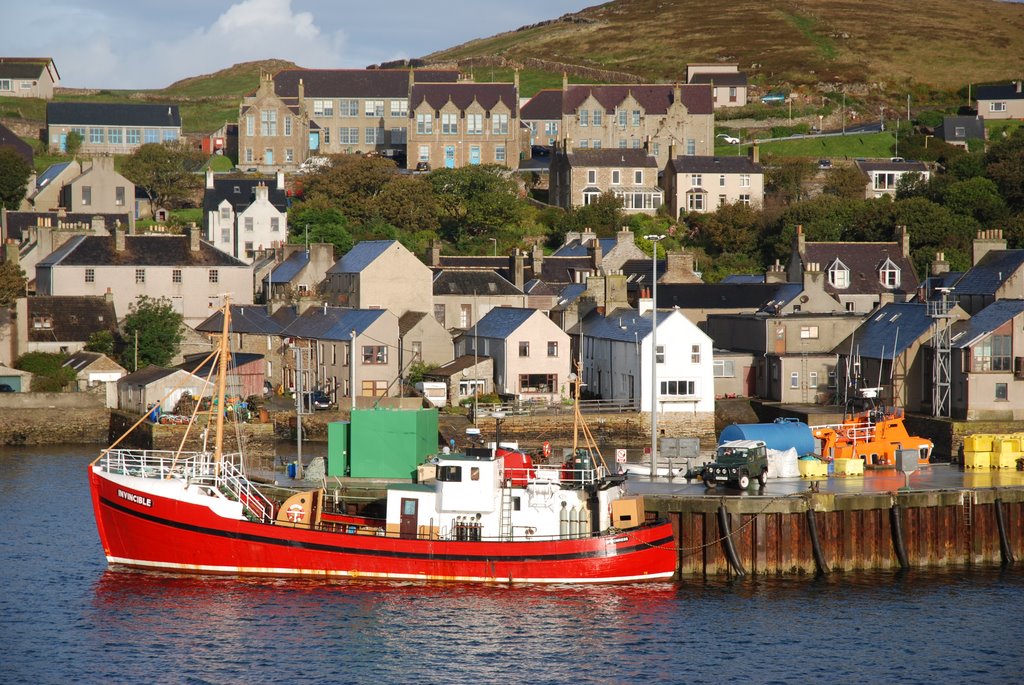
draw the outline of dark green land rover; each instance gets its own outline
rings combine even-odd
[[[755,478],[762,488],[767,480],[768,463],[766,447],[764,441],[756,440],[735,440],[723,443],[717,448],[714,462],[707,464],[703,467],[702,477],[706,487],[712,487],[720,483],[733,485],[745,490]]]

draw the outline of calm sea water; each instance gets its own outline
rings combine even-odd
[[[773,578],[607,587],[505,587],[373,582],[233,579],[108,570],[96,535],[86,480],[86,465],[96,452],[92,448],[0,449],[0,683],[102,682],[107,683],[721,683],[1007,683],[1024,681],[1024,568],[836,575],[822,580]]]

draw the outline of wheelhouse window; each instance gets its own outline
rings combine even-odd
[[[457,465],[443,465],[438,467],[437,472],[437,480],[441,482],[462,482],[462,467]]]

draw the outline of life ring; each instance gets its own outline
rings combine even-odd
[[[296,503],[291,505],[290,505],[286,513],[287,518],[294,523],[300,522],[304,517],[305,513],[302,505]]]
[[[542,447],[542,452],[545,459],[549,459],[551,455],[551,446],[549,442],[545,441]]]

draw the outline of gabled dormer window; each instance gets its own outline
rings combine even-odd
[[[882,285],[887,288],[895,288],[900,286],[901,270],[897,265],[887,258],[879,270],[879,278]]]
[[[850,284],[850,275],[849,268],[837,258],[828,268],[828,281],[833,287],[843,289],[848,288]]]

